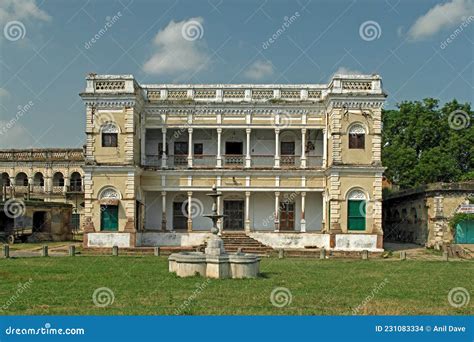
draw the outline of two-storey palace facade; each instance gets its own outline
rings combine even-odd
[[[335,75],[329,84],[267,84],[263,85],[191,84],[140,84],[130,75],[92,75],[87,76],[86,89],[81,95],[86,107],[86,143],[84,159],[84,242],[88,247],[123,246],[196,246],[204,243],[210,233],[211,220],[202,216],[211,212],[212,202],[207,195],[214,185],[223,193],[217,209],[224,217],[218,225],[222,232],[243,232],[250,237],[274,248],[322,247],[341,250],[380,250],[382,246],[382,174],[384,170],[381,164],[381,109],[386,96],[383,92],[380,77],[376,75]]]

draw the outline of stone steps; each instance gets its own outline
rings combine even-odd
[[[239,250],[245,253],[251,253],[268,256],[274,249],[265,245],[241,232],[235,233],[228,233],[224,232],[221,237],[224,242],[224,247],[227,252],[236,252]]]

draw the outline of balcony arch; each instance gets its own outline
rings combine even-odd
[[[16,175],[15,180],[15,186],[28,186],[28,177],[25,172],[20,172]]]

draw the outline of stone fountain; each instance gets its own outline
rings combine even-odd
[[[208,194],[213,200],[212,213],[204,216],[209,218],[213,221],[212,235],[207,242],[207,246],[204,253],[200,252],[182,252],[169,255],[169,271],[175,273],[180,277],[186,277],[199,275],[211,278],[223,279],[224,278],[255,278],[258,276],[260,259],[256,254],[236,253],[225,253],[223,240],[218,236],[219,230],[216,223],[224,216],[217,213],[217,204],[222,193],[218,191],[215,185],[212,188],[212,193]]]

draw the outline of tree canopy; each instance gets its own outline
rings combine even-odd
[[[474,139],[473,114],[469,104],[461,104],[454,100],[440,108],[438,100],[429,98],[422,101],[412,101],[399,103],[396,110],[384,110],[382,118],[383,122],[383,140],[382,159],[383,165],[387,167],[386,175],[389,180],[403,188],[412,187],[434,182],[453,182],[474,179]]]

